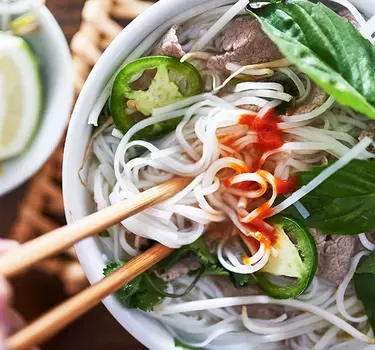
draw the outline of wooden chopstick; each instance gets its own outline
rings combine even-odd
[[[170,254],[174,250],[160,244],[156,244],[145,252],[135,257],[129,262],[100,281],[94,284],[75,296],[56,307],[14,335],[7,339],[6,350],[26,350],[33,346],[41,343],[46,340],[97,304],[104,298],[118,290],[123,285],[129,282],[155,264]]]
[[[72,224],[57,229],[39,237],[5,254],[0,257],[0,274],[6,277],[9,277],[20,272],[31,265],[43,259],[69,247],[81,240],[100,232],[113,225],[153,205],[171,197],[186,186],[192,179],[178,177],[143,192],[130,199],[118,203],[81,219]]]

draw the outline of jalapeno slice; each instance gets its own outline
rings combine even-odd
[[[194,66],[187,62],[181,63],[179,59],[167,56],[152,56],[138,59],[127,64],[118,74],[115,79],[110,100],[110,108],[113,120],[117,128],[124,134],[136,123],[152,114],[153,109],[167,105],[187,97],[201,93],[203,89],[203,83],[199,72]],[[136,138],[147,139],[161,136],[174,130],[181,118],[177,118],[152,125],[140,131],[136,134]]]
[[[277,299],[286,299],[295,298],[303,293],[310,285],[316,273],[318,261],[318,254],[315,242],[309,230],[300,222],[288,217],[280,216],[271,220],[271,224],[275,227],[275,232],[278,238],[275,247],[280,253],[276,258],[271,257],[269,261],[261,271],[256,274],[259,286],[267,295]],[[280,284],[273,282],[270,275],[278,276],[293,277],[293,282]]]

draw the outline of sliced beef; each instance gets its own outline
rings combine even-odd
[[[347,274],[353,257],[360,249],[358,236],[340,235],[326,235],[315,229],[310,229],[316,242],[319,256],[318,276],[327,278],[329,280],[337,284],[341,283]]]
[[[208,69],[223,70],[228,62],[235,63],[242,65],[258,64],[283,58],[277,47],[267,36],[262,30],[258,21],[254,18],[247,16],[245,17],[239,17],[234,20],[222,34],[221,50],[221,54],[211,57],[207,62]]]
[[[186,275],[190,272],[196,270],[197,270],[202,267],[201,266],[194,255],[190,255],[177,262],[170,270],[165,273],[158,275],[165,281],[170,281],[176,279],[182,275]]]
[[[319,107],[327,100],[328,96],[321,88],[316,85],[317,84],[312,83],[311,89],[310,93],[306,99],[301,105],[297,106],[294,112],[294,115],[305,114],[310,112]]]
[[[285,313],[289,315],[295,315],[295,309],[277,305],[267,305],[256,304],[252,305],[248,305],[247,308],[248,314],[250,318],[269,319],[275,318],[280,316]],[[232,282],[226,277],[215,277],[213,279],[216,284],[222,292],[225,297],[246,296],[261,295],[265,294],[255,285],[251,285],[246,287],[240,288],[235,288]],[[241,312],[242,307],[238,307],[235,309],[239,312]]]
[[[179,28],[178,24],[174,24],[169,30],[161,39],[159,43],[156,46],[153,51],[153,55],[160,55],[173,56],[179,58],[181,58],[185,53],[183,50],[178,38],[177,32]]]

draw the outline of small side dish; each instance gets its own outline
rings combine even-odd
[[[25,34],[38,29],[35,23],[36,18],[35,13],[42,4],[40,1],[39,6],[35,6],[36,2],[31,2],[23,8],[26,14],[20,15],[16,13],[21,10],[14,5],[3,8],[4,13],[1,12],[3,4],[0,7],[0,16],[2,16],[2,30],[0,33],[0,161],[14,157],[25,151],[31,143],[40,122],[42,110],[42,86],[40,68],[38,60],[29,44],[21,37],[16,34]]]
[[[73,72],[70,52],[64,34],[53,16],[45,6],[43,0],[2,0],[0,4],[0,196],[10,191],[24,182],[30,177],[45,163],[57,146],[65,130],[70,113],[71,105],[73,98]]]

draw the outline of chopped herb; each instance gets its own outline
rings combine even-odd
[[[137,308],[146,311],[152,311],[155,305],[161,302],[165,298],[160,292],[165,290],[167,286],[166,282],[151,272],[145,272],[119,289],[116,294],[121,302],[128,308]],[[103,275],[107,275],[123,265],[124,261],[110,262],[103,271]]]
[[[202,268],[198,270],[198,273],[196,273],[196,277],[186,289],[185,291],[179,294],[173,293],[169,293],[159,289],[159,287],[153,283],[152,279],[146,274],[145,276],[152,288],[159,293],[165,297],[174,298],[179,298],[184,296],[188,294],[195,286],[198,282],[200,278],[205,270],[206,269]]]
[[[228,276],[236,288],[240,288],[252,284],[256,283],[256,277],[252,274],[235,274],[225,269],[219,262],[216,256],[210,252],[204,241],[203,237],[201,237],[190,245],[184,246],[171,254],[171,256],[163,260],[159,265],[158,269],[159,273],[164,273],[170,269],[174,265],[189,254],[193,253],[204,268],[202,275],[205,276]]]
[[[179,261],[183,258],[187,256],[192,253],[196,256],[201,265],[205,267],[209,267],[213,270],[220,267],[216,256],[211,253],[205,243],[203,237],[200,237],[194,242],[188,245],[184,246],[172,253],[169,257],[165,259],[158,265],[158,270],[160,274],[167,271]]]
[[[230,276],[230,278],[234,286],[239,289],[250,285],[254,285],[257,283],[257,279],[254,274],[245,274],[231,273]]]

